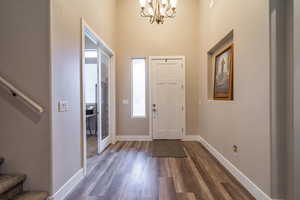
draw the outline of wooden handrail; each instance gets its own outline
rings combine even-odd
[[[0,75],[0,84],[7,88],[8,92],[13,96],[17,98],[19,97],[21,99],[35,111],[39,113],[43,113],[44,111],[43,107],[41,106],[36,102],[27,96],[2,77]]]

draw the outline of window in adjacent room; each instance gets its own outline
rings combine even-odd
[[[136,58],[132,59],[131,71],[132,83],[132,117],[135,118],[145,118],[146,116],[146,59],[144,58]]]

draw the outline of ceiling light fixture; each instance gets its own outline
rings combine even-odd
[[[152,24],[155,22],[158,24],[163,24],[166,18],[174,18],[176,15],[176,10],[177,0],[138,0],[140,1],[141,11],[141,16],[149,18],[150,23]]]

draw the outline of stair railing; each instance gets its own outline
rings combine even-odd
[[[27,96],[19,90],[6,80],[2,77],[0,75],[0,84],[4,86],[7,90],[9,94],[16,98],[20,99],[21,100],[27,105],[31,108],[36,112],[40,113],[40,114],[44,112],[44,110],[42,106],[41,106],[36,102]]]

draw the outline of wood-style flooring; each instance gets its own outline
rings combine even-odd
[[[97,155],[97,136],[91,135],[93,136],[88,136],[87,139],[86,151],[87,153],[87,158],[90,158]]]
[[[74,190],[66,199],[69,200],[255,200],[225,169],[224,169],[199,142],[184,142],[184,147],[188,157],[184,158],[153,158],[151,155],[151,148],[152,142],[119,142],[111,146],[102,154],[93,160],[93,165],[89,167],[89,174]]]

